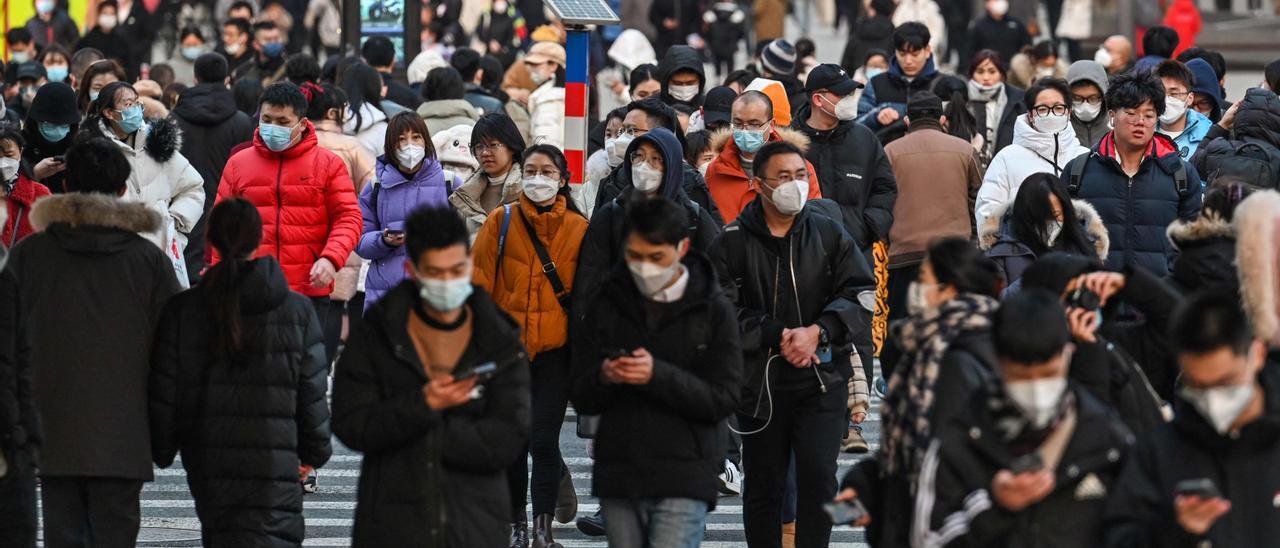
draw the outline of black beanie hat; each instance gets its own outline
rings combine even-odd
[[[40,87],[27,114],[27,120],[56,124],[75,125],[81,121],[77,106],[77,95],[71,86],[61,82],[52,82]]]

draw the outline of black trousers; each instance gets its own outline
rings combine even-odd
[[[559,438],[569,401],[570,365],[568,347],[564,347],[538,354],[531,363],[531,430],[527,453],[521,455],[507,471],[512,504],[512,523],[527,521],[525,509],[527,487],[532,501],[533,516],[555,513],[559,483],[568,470],[561,457]],[[526,455],[532,455],[532,475],[530,473]]]
[[[76,476],[43,477],[42,484],[44,546],[48,548],[99,548],[132,547],[136,544],[140,523],[139,495],[144,482],[130,479]]]
[[[766,430],[743,437],[742,455],[745,478],[743,497],[743,518],[748,547],[753,548],[780,548],[784,500],[789,465],[794,457],[796,477],[796,548],[823,548],[829,545],[832,524],[821,506],[835,497],[837,461],[842,437],[847,427],[847,382],[827,385],[827,392],[822,394],[817,387],[803,391],[779,391],[773,393],[773,415]],[[763,427],[766,420],[737,415],[743,431],[752,431]]]
[[[5,478],[0,479],[0,546],[18,548],[32,548],[36,547],[37,516],[35,471],[25,450],[21,450],[5,456],[9,458],[8,473]]]
[[[327,297],[312,297],[311,300],[320,325],[324,343],[327,362],[331,367],[335,358],[340,340],[342,316],[346,303],[333,300]]]
[[[890,268],[887,283],[889,312],[888,319],[891,324],[895,320],[907,317],[908,313],[906,304],[908,289],[911,283],[918,279],[921,263],[910,265]],[[885,343],[882,348],[880,359],[882,375],[887,382],[902,355],[902,350],[891,337],[886,337]],[[868,382],[872,382],[872,377],[868,376]]]

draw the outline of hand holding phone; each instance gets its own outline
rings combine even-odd
[[[1212,480],[1207,478],[1200,478],[1180,481],[1174,487],[1175,496],[1174,504],[1177,521],[1184,530],[1195,535],[1203,535],[1225,514],[1231,510],[1231,501],[1225,500]]]
[[[1015,474],[1020,474],[1039,471],[1044,468],[1043,460],[1038,452],[1032,452],[1016,459],[1009,465],[1009,471]]]
[[[830,518],[833,525],[839,525],[854,524],[869,514],[864,506],[856,497],[852,500],[826,503],[822,506],[824,510]]]

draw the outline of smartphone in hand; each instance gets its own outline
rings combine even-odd
[[[831,520],[833,525],[839,525],[852,524],[868,514],[864,505],[857,498],[850,501],[834,502],[824,503],[823,508]]]

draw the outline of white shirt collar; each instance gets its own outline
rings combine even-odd
[[[670,303],[678,301],[682,299],[688,286],[689,276],[689,270],[681,264],[680,269],[681,273],[675,282],[668,287],[660,291],[656,294],[650,297],[653,301],[661,303]]]

